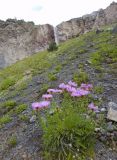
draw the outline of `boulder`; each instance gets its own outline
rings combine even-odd
[[[108,108],[107,119],[112,120],[116,122],[117,122],[117,104],[113,102],[109,102],[108,104]]]

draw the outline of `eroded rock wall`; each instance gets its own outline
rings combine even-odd
[[[72,19],[68,21],[64,22],[63,22],[56,27],[57,32],[58,36],[58,41],[61,42],[62,42],[70,38],[75,37],[79,35],[87,32],[93,29],[96,29],[102,27],[100,26],[108,25],[113,23],[117,23],[117,3],[114,2],[110,4],[110,6],[103,10],[104,9],[101,9],[92,13],[79,18]]]
[[[34,25],[33,22],[25,22],[22,20],[17,20],[9,19],[6,21],[0,21],[0,68],[6,67],[7,66],[15,62],[31,55],[37,52],[44,50],[48,47],[48,44],[54,41],[54,33],[53,26],[52,26],[48,24],[42,25]]]

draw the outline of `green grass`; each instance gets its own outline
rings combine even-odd
[[[94,92],[97,94],[102,94],[104,90],[103,86],[95,86],[94,88]]]
[[[8,146],[11,147],[11,148],[16,146],[17,144],[17,137],[16,136],[12,136],[12,138],[11,136],[9,140],[8,138]]]
[[[20,104],[15,110],[14,112],[17,114],[19,114],[23,112],[23,111],[27,109],[27,105],[25,104]]]
[[[15,108],[16,104],[17,105],[15,101],[11,100],[7,100],[9,101],[6,101],[0,104],[0,111],[3,115],[4,114],[8,112],[14,108]]]
[[[3,80],[0,84],[0,91],[4,90],[8,88],[9,88],[9,87],[14,85],[16,81],[16,78],[14,77],[8,77],[10,78],[5,78],[4,81]]]
[[[43,95],[42,94],[46,93],[47,91],[50,87],[50,85],[46,83],[43,83],[41,86],[41,87],[38,92],[38,95],[39,97]]]
[[[82,83],[87,83],[89,79],[87,73],[85,71],[79,70],[79,72],[74,73],[73,78],[73,79],[76,83],[80,85]]]
[[[57,75],[54,73],[49,73],[48,76],[49,81],[56,81],[57,79]]]
[[[9,115],[5,115],[1,117],[0,120],[0,126],[1,126],[12,121],[12,119]]]
[[[29,117],[25,115],[21,114],[23,115],[19,115],[19,119],[22,121],[27,122],[29,121]]]
[[[73,159],[73,155],[77,159],[78,157],[82,159],[84,158],[82,157],[93,157],[93,151],[94,143],[95,139],[94,132],[95,125],[93,120],[89,117],[89,119],[85,118],[83,114],[87,113],[87,107],[90,100],[90,98],[88,97],[84,97],[77,99],[72,98],[69,94],[65,93],[64,92],[60,109],[57,112],[56,109],[54,113],[51,117],[47,112],[46,117],[46,121],[43,121],[44,120],[42,117],[42,127],[44,132],[43,133],[44,148],[45,154],[45,159],[49,159],[53,160],[58,159]]]

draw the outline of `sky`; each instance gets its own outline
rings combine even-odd
[[[100,9],[101,8],[105,9],[113,0],[4,0],[0,0],[0,18],[1,20],[5,20],[9,18],[23,19],[26,21],[32,21],[36,24],[46,24],[48,23],[53,25],[54,26],[64,21],[68,20],[72,18],[76,18]],[[117,2],[117,0],[115,0],[113,1]]]

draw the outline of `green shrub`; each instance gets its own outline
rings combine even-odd
[[[74,74],[73,76],[73,80],[78,84],[80,85],[82,83],[86,83],[88,80],[89,79],[87,73],[83,71],[79,71],[79,72]]]
[[[100,52],[96,52],[94,53],[93,53],[90,59],[91,64],[95,66],[102,64],[100,63],[103,62],[104,58]]]
[[[11,77],[9,78],[7,78],[3,81],[2,82],[0,85],[0,89],[1,91],[4,90],[8,89],[9,87],[15,84],[16,80],[15,78]]]
[[[12,136],[8,141],[9,148],[10,147],[15,147],[17,144],[17,140],[16,136]]]
[[[56,72],[60,72],[62,68],[62,64],[61,66],[60,64],[56,66],[55,69]]]
[[[8,115],[4,115],[4,116],[0,118],[0,125],[3,125],[7,123],[11,122],[12,118]]]
[[[97,94],[102,94],[104,90],[105,89],[101,86],[95,86],[94,88],[94,92]]]
[[[21,121],[28,122],[29,120],[28,116],[24,115],[19,115],[19,118]]]
[[[85,117],[86,109],[86,105],[88,105],[88,98],[82,98],[77,101],[73,99],[67,94],[63,97],[62,107],[55,111],[53,115],[51,115],[47,113],[46,115],[46,119],[42,117],[41,121],[43,132],[43,138],[45,154],[45,159],[55,160],[56,159],[67,160],[80,159],[80,158],[83,160],[83,158],[88,156],[91,157],[93,156],[94,139],[94,130],[95,126],[94,123],[90,117],[88,119]]]
[[[0,108],[1,112],[4,112],[2,113],[9,111],[15,107],[16,106],[16,102],[12,100],[9,100],[5,102],[0,104]]]
[[[50,52],[57,50],[58,48],[55,42],[51,42],[53,43],[50,43],[48,49],[46,49]]]
[[[55,73],[49,73],[48,76],[49,80],[52,81],[56,81],[57,79],[57,77]]]
[[[15,113],[18,114],[22,113],[23,111],[27,109],[27,105],[26,104],[22,104],[20,105],[16,108]]]

